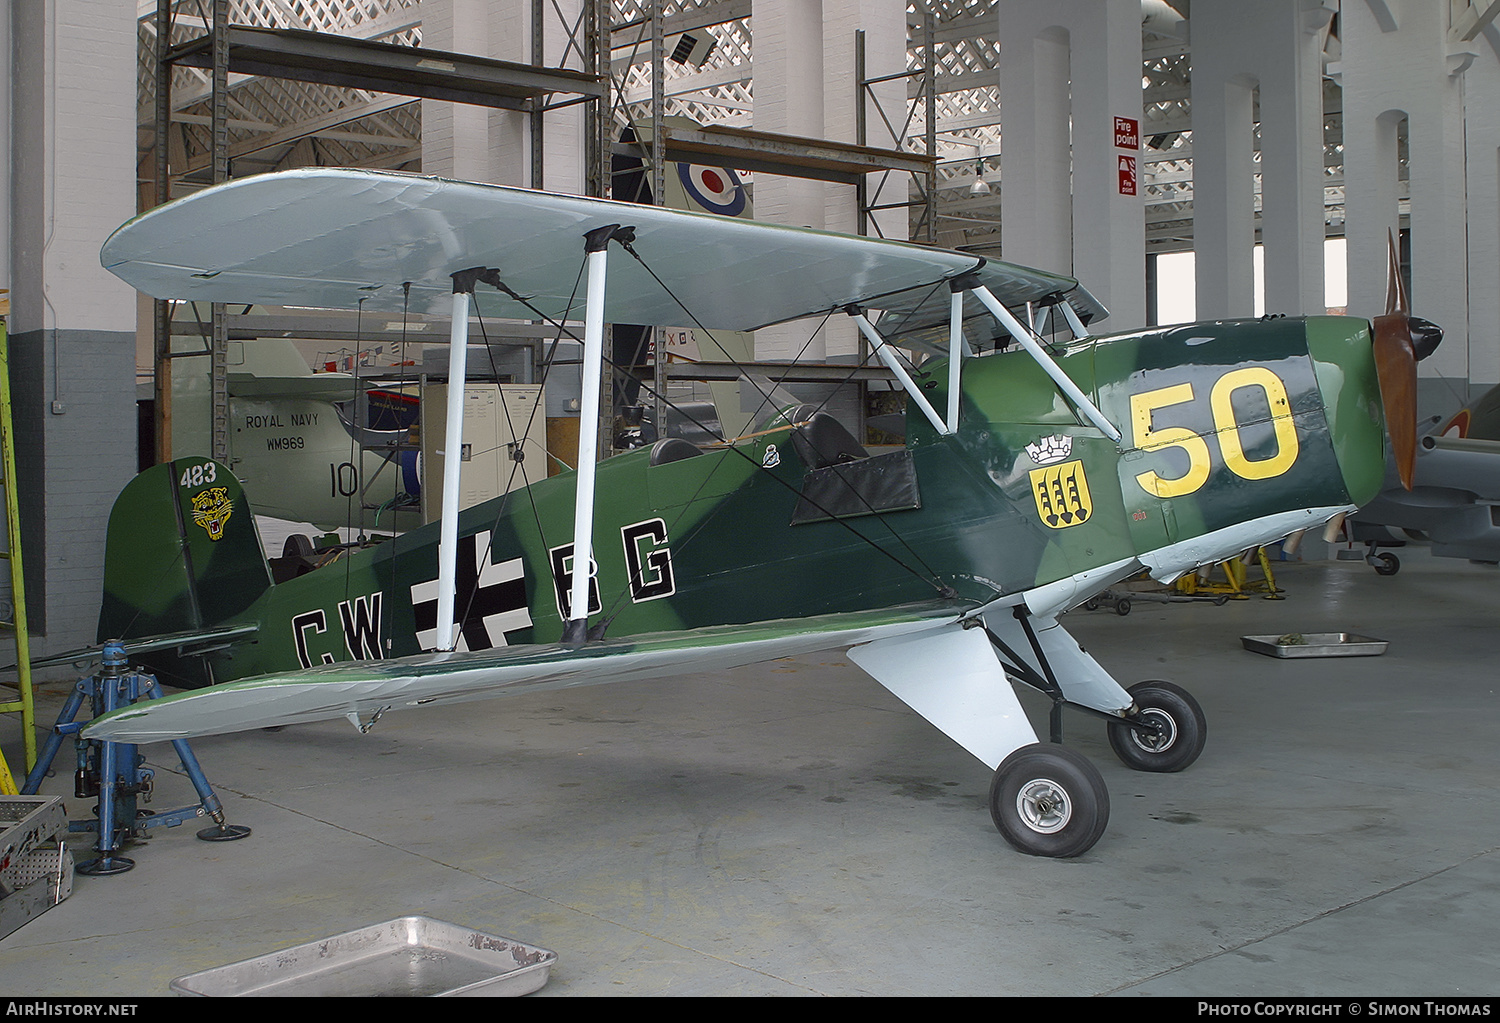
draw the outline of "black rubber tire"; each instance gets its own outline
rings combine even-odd
[[[1384,576],[1394,576],[1400,569],[1400,562],[1396,555],[1388,553],[1378,553],[1371,559],[1371,564],[1377,574]]]
[[[1183,770],[1197,760],[1206,742],[1206,719],[1197,701],[1181,687],[1166,681],[1146,681],[1131,687],[1129,691],[1142,717],[1159,722],[1165,731],[1162,739],[1154,740],[1122,722],[1112,722],[1107,726],[1110,745],[1120,760],[1131,769],[1156,773],[1171,773]]]
[[[1115,602],[1115,610],[1118,616],[1126,616],[1130,613],[1131,607],[1131,601],[1127,598],[1121,598]]]
[[[1004,839],[1018,851],[1031,855],[1061,858],[1075,857],[1091,849],[1107,827],[1110,806],[1107,788],[1097,768],[1087,758],[1065,747],[1047,742],[1027,745],[1011,753],[996,770],[989,793],[991,817]]]

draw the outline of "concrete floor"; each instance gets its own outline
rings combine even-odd
[[[0,990],[13,995],[165,996],[172,978],[400,916],[418,913],[552,949],[559,959],[539,995],[1493,995],[1500,986],[1500,743],[1495,658],[1500,572],[1406,550],[1400,575],[1382,579],[1360,562],[1279,565],[1286,601],[1135,605],[1131,615],[1075,611],[1064,622],[1121,682],[1167,676],[1194,691],[1209,717],[1208,749],[1181,775],[1134,774],[1112,757],[1101,724],[1070,714],[1068,741],[1098,764],[1112,793],[1112,822],[1098,845],[1075,861],[1018,855],[993,830],[985,805],[990,773],[836,653],[664,683],[623,685],[386,716],[369,736],[340,723],[194,741],[194,749],[234,821],[255,831],[241,843],[205,844],[184,826],[132,847],[136,870],[109,878],[78,877],[73,896],[0,942]],[[1243,651],[1240,635],[1351,630],[1391,641],[1380,658],[1278,660]],[[156,810],[195,801],[168,745],[146,747],[157,774]],[[47,686],[41,720],[54,721],[65,686]],[[0,734],[12,765],[21,761],[14,728]],[[43,790],[69,793],[71,762]],[[1026,699],[1044,733],[1046,702]],[[68,797],[74,818],[91,805]]]

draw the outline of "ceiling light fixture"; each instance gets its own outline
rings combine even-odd
[[[970,197],[977,198],[991,195],[991,187],[985,180],[983,174],[984,169],[982,158],[976,157],[975,179],[969,190]]]

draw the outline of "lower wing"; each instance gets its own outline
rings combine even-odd
[[[81,734],[90,740],[141,743],[345,718],[360,726],[360,718],[402,708],[455,703],[524,692],[654,678],[741,666],[771,659],[941,629],[959,620],[970,608],[945,601],[866,611],[636,636],[575,646],[529,645],[470,652],[427,654],[388,660],[347,662],[282,674],[266,675],[134,704],[94,719]]]

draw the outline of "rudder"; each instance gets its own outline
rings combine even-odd
[[[123,488],[112,509],[107,532],[103,598],[98,627],[98,642],[181,632],[222,624],[245,610],[273,584],[248,501],[232,472],[221,463],[201,457],[180,459],[148,468]],[[185,663],[180,668],[190,677],[202,675]]]

